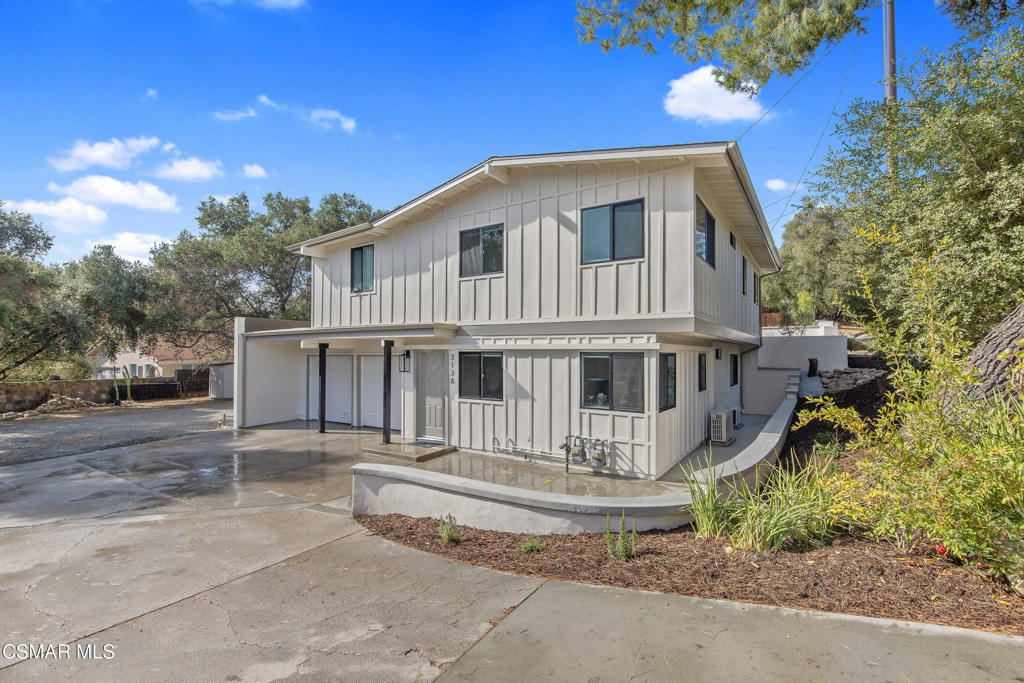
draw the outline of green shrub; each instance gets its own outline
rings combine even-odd
[[[529,537],[521,546],[522,553],[534,553],[541,552],[546,549],[546,545],[542,543],[535,537]]]
[[[965,361],[966,345],[955,324],[939,309],[937,279],[940,273],[932,261],[943,258],[943,246],[926,261],[911,260],[906,267],[913,270],[913,299],[907,310],[918,312],[896,329],[891,329],[877,309],[866,277],[859,294],[876,313],[872,319],[859,320],[873,336],[873,343],[892,369],[885,402],[875,418],[866,418],[851,407],[840,408],[829,396],[814,400],[814,409],[801,412],[793,428],[799,428],[817,418],[828,421],[852,434],[851,446],[865,455],[858,463],[855,481],[863,507],[861,517],[872,535],[904,545],[941,543],[951,555],[966,561],[983,563],[993,575],[1011,577],[1024,574],[1024,404],[1019,397],[972,399],[963,390],[975,381]],[[903,242],[894,235],[860,231],[868,241],[899,250]]]
[[[625,513],[623,508],[619,531],[617,537],[612,533],[610,523],[610,515],[607,515],[605,540],[608,551],[617,559],[622,561],[626,561],[635,557],[637,549],[637,543],[636,524],[634,519],[632,533],[628,535],[626,526]]]
[[[724,495],[717,495],[713,484],[692,477],[690,484],[694,517],[695,535],[699,538],[728,536],[737,548],[761,550],[808,544],[821,545],[837,534],[859,527],[862,514],[854,482],[849,476],[833,472],[828,447],[816,450],[817,457],[802,468],[773,466],[765,484],[759,489],[750,487],[743,477],[727,484],[728,490]]]
[[[714,474],[709,457],[706,469],[711,473],[709,477],[705,478],[698,477],[694,471],[689,472],[689,489],[691,496],[691,509],[694,516],[693,527],[697,538],[712,538],[721,536],[726,530],[727,515],[725,504],[721,499],[718,492]]]
[[[454,544],[460,543],[461,535],[458,529],[454,516],[449,513],[446,517],[442,517],[440,521],[438,530],[441,538],[445,543]]]
[[[863,351],[869,348],[867,344],[852,337],[847,337],[847,349],[850,351]]]

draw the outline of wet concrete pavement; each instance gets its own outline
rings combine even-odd
[[[323,436],[296,423],[240,432],[221,431],[0,469],[0,644],[70,645],[67,658],[23,660],[0,653],[0,680],[274,680],[291,677],[318,680],[430,680],[442,674],[454,680],[734,680],[741,678],[764,680],[1010,680],[1024,670],[1024,639],[929,627],[596,587],[508,575],[449,561],[371,536],[347,514],[352,463],[369,460],[360,449],[379,440],[379,432],[336,429]]]
[[[232,401],[200,398],[171,401],[143,402],[121,407],[108,406],[82,411],[71,411],[0,422],[0,465],[15,464],[84,453],[109,448],[153,441],[216,429],[223,420],[230,426],[232,415]]]

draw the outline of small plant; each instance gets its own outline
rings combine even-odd
[[[440,519],[438,530],[441,538],[445,543],[454,544],[460,543],[461,535],[458,529],[456,521],[453,515],[449,513],[447,516]]]
[[[611,530],[610,521],[610,515],[607,515],[605,540],[608,551],[617,559],[622,561],[626,561],[635,557],[637,546],[636,524],[634,519],[632,534],[628,534],[626,526],[625,513],[623,509],[617,540]]]
[[[709,455],[704,469],[709,473],[707,477],[700,477],[692,467],[688,475],[688,483],[691,496],[691,509],[694,516],[693,527],[697,538],[713,538],[721,536],[726,531],[727,517],[725,503],[720,499],[717,487],[717,475],[713,469],[711,459]]]
[[[529,537],[521,546],[522,553],[534,553],[541,552],[546,549],[546,545],[542,543],[535,537]]]

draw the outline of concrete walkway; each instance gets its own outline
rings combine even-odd
[[[0,633],[0,680],[223,680],[262,681],[293,678],[391,681],[445,679],[500,680],[737,680],[1018,680],[1024,670],[1024,640],[959,630],[712,601],[519,577],[455,563],[371,536],[345,513],[347,467],[378,434],[355,430],[324,434],[293,428],[211,433],[21,466],[0,467]],[[54,645],[54,658],[22,660],[9,645]]]
[[[45,459],[91,452],[103,449],[152,441],[216,429],[220,421],[225,420],[230,426],[232,417],[232,401],[199,398],[169,401],[139,402],[133,405],[117,407],[112,406],[83,411],[65,412],[0,422],[0,465],[30,462]]]

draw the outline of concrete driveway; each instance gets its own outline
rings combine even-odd
[[[70,411],[0,422],[0,465],[22,463],[169,438],[216,429],[222,420],[231,425],[233,401],[198,398],[164,401],[140,402],[130,406],[106,406],[83,411]]]
[[[294,424],[243,432],[221,431],[0,469],[0,680],[280,680],[430,680],[442,674],[453,680],[734,680],[740,677],[775,680],[1012,680],[1024,671],[1024,640],[972,632],[523,578],[456,563],[372,537],[346,514],[350,464],[369,459],[359,454],[362,445],[379,441],[378,432],[353,430],[321,435]],[[54,646],[33,659],[19,656],[18,645]]]

